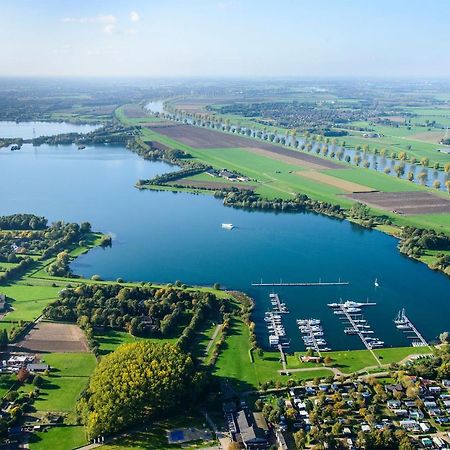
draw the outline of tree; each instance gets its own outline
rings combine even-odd
[[[450,163],[446,163],[444,167],[444,171],[447,173],[450,173]]]
[[[433,183],[433,187],[436,189],[440,189],[441,187],[441,182],[439,180],[435,180]]]
[[[7,347],[9,343],[9,340],[8,335],[6,329],[2,329],[2,330],[0,333],[0,348],[1,350],[5,350]]]
[[[444,332],[439,335],[439,339],[442,344],[448,344],[450,341],[450,336],[448,331],[447,331],[445,332]]]
[[[413,182],[414,180],[414,173],[413,171],[409,171],[407,177],[409,181]]]
[[[327,355],[324,359],[324,363],[326,366],[330,366],[331,365],[333,361],[331,357]]]
[[[418,176],[419,180],[422,185],[425,185],[428,178],[428,176],[426,172],[420,172]]]
[[[240,448],[241,448],[239,443],[234,441],[231,441],[228,446],[228,450],[240,450]]]
[[[357,155],[355,155],[353,160],[356,165],[359,166],[361,162],[362,158],[361,157],[358,153]]]
[[[398,178],[399,178],[404,175],[405,171],[405,167],[404,164],[397,164],[394,166],[394,170],[396,173]]]
[[[155,416],[180,405],[194,401],[203,388],[203,374],[196,371],[191,357],[185,354],[176,346],[168,343],[161,345],[143,341],[135,343],[122,345],[114,352],[103,357],[92,375],[87,391],[78,403],[77,409],[87,427],[88,435],[92,438],[103,434],[116,432],[140,422],[147,417]]]
[[[421,159],[420,162],[422,166],[427,167],[429,164],[429,159],[425,157]]]
[[[293,436],[296,448],[298,450],[304,449],[306,446],[306,435],[304,430],[300,430],[294,433],[293,432]]]

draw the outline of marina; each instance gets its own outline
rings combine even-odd
[[[429,345],[425,339],[406,315],[404,307],[398,313],[394,321],[396,328],[406,333],[407,333],[407,338],[411,340],[411,345],[414,347],[428,346]]]
[[[320,357],[321,352],[326,352],[331,350],[327,345],[327,341],[323,338],[324,334],[320,319],[299,319],[296,321],[300,332],[305,346],[307,350],[311,349],[318,353]]]
[[[355,335],[359,337],[366,348],[366,349],[371,350],[378,348],[383,347],[385,341],[382,341],[378,338],[374,336],[374,332],[361,312],[364,307],[377,305],[373,302],[364,302],[344,301],[346,302],[333,303],[327,304],[330,308],[334,309],[334,313],[341,316],[341,319],[346,320],[344,332],[347,335]]]

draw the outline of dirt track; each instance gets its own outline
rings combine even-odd
[[[412,191],[414,192],[401,192],[393,193],[383,192],[357,193],[346,195],[346,197],[362,202],[374,207],[407,215],[441,213],[450,212],[450,199],[448,200],[428,192]]]
[[[310,154],[286,148],[269,143],[241,136],[188,125],[180,125],[175,124],[165,127],[149,125],[149,128],[157,128],[156,132],[195,148],[201,149],[216,148],[242,148],[268,157],[304,167],[319,169],[341,169],[346,167],[325,159],[320,158]]]
[[[22,341],[18,342],[17,346],[23,351],[42,353],[51,352],[88,352],[89,350],[85,336],[81,329],[76,325],[60,323],[38,322],[25,337]]]

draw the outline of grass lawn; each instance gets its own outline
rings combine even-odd
[[[372,354],[367,350],[354,350],[348,351],[327,352],[327,356],[333,359],[333,366],[337,368],[344,373],[351,373],[362,369],[366,367],[373,366],[377,366],[377,363]]]
[[[43,359],[47,365],[48,363],[52,369],[52,375],[57,375],[61,377],[87,377],[91,375],[96,365],[96,357],[91,353],[51,353],[43,355]]]
[[[86,443],[85,431],[83,426],[58,426],[52,428],[48,431],[35,433],[30,437],[29,448],[33,450],[46,450],[50,449],[69,450],[79,447]]]
[[[268,352],[261,358],[254,352],[254,363],[251,362],[249,351],[249,331],[247,326],[239,319],[233,319],[231,323],[230,331],[216,364],[216,375],[227,379],[231,382],[240,390],[244,391],[258,389],[260,384],[270,381],[286,381],[288,377],[280,375],[278,371],[282,368],[278,355],[274,352]],[[312,379],[318,377],[326,377],[333,373],[329,370],[320,366],[316,370],[313,366],[310,370],[302,372],[293,372],[291,378],[298,380]]]
[[[118,346],[122,344],[136,342],[142,340],[159,343],[163,343],[168,342],[175,343],[178,338],[161,339],[159,338],[147,338],[135,337],[124,331],[108,330],[96,334],[95,336],[99,343],[100,354],[105,354],[115,350]]]
[[[400,347],[396,348],[387,348],[377,349],[373,352],[379,357],[382,364],[389,364],[399,362],[405,358],[410,355],[416,354],[420,354],[431,353],[431,350],[427,347]]]
[[[80,393],[86,386],[88,382],[88,377],[64,377],[52,375],[48,377],[43,377],[43,382],[40,388],[40,394],[34,403],[34,407],[39,411],[68,412],[74,411],[75,405]]]
[[[57,298],[57,295],[61,288],[42,285],[28,285],[23,282],[20,282],[1,287],[1,292],[5,293],[11,300],[11,304],[14,310],[6,314],[2,321],[17,321],[22,320],[27,321],[31,321],[37,318],[41,313],[45,306]]]
[[[393,192],[410,191],[425,190],[420,186],[405,180],[399,179],[393,176],[392,176],[372,170],[359,167],[353,167],[346,169],[332,169],[325,172],[327,175],[331,175],[335,177],[367,186],[380,191]]]

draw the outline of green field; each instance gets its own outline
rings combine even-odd
[[[1,287],[0,291],[6,294],[11,301],[11,305],[14,310],[5,315],[0,322],[0,328],[10,329],[12,325],[4,322],[15,321],[31,321],[40,316],[45,306],[56,299],[61,288],[57,287],[38,285],[33,285],[32,283],[16,282],[16,283]]]
[[[57,426],[45,432],[38,432],[31,435],[29,443],[29,448],[32,450],[46,450],[50,449],[67,450],[72,450],[81,446],[86,443],[86,438],[85,431],[83,426],[68,425],[66,426]]]
[[[261,384],[270,381],[286,382],[287,377],[280,375],[278,371],[282,369],[279,357],[275,352],[269,352],[262,357],[260,357],[254,353],[254,362],[251,361],[249,351],[249,328],[239,319],[233,319],[231,327],[224,348],[219,357],[215,367],[215,375],[225,378],[240,390],[245,391],[258,389]],[[320,366],[317,368],[305,366],[310,370],[299,372],[293,372],[290,378],[297,380],[303,380],[332,375],[332,372],[327,369]]]
[[[168,339],[150,338],[145,338],[137,337],[133,336],[127,332],[123,331],[111,330],[106,330],[100,333],[96,333],[95,337],[99,344],[100,354],[105,354],[115,350],[118,346],[127,343],[131,343],[136,342],[140,340],[144,340],[152,342],[164,343],[167,342],[174,343],[178,340],[176,337]]]

